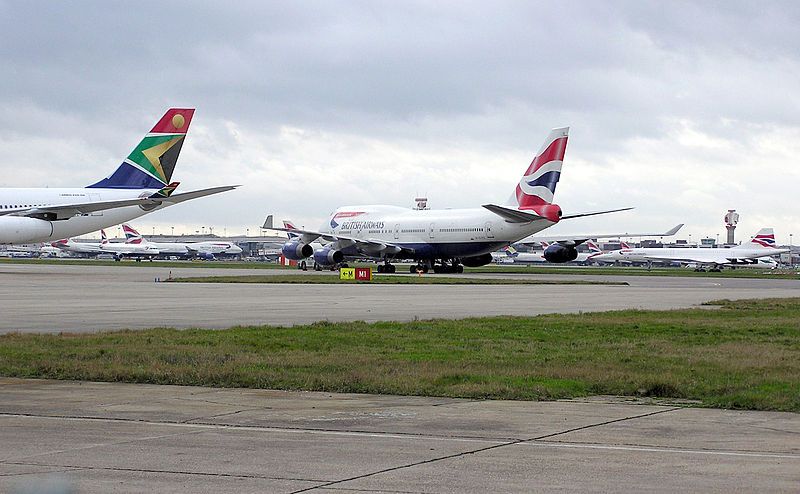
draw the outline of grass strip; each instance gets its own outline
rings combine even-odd
[[[9,334],[0,336],[0,376],[213,386],[530,400],[544,400],[602,394],[663,397],[699,400],[702,405],[738,409],[800,411],[800,298],[717,302],[718,310],[624,311],[529,317],[501,317],[384,323],[321,323],[291,327],[237,327],[226,330],[193,330],[157,329],[86,334]]]
[[[251,283],[274,284],[390,284],[417,285],[421,284],[454,285],[619,285],[628,286],[627,282],[596,281],[580,280],[561,280],[511,279],[493,279],[462,277],[441,277],[437,275],[414,276],[408,275],[374,275],[370,282],[342,280],[336,274],[309,274],[252,275],[230,276],[187,277],[174,278],[164,281],[183,283]]]
[[[488,265],[483,267],[473,268],[465,268],[465,273],[503,273],[526,274],[591,275],[638,276],[696,277],[713,278],[744,278],[767,279],[800,279],[800,272],[795,269],[780,269],[768,270],[752,268],[740,268],[734,269],[726,268],[719,272],[696,272],[692,269],[676,267],[655,267],[649,270],[645,267],[617,266],[567,266],[561,265],[539,266],[514,266]]]

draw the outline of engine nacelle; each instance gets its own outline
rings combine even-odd
[[[343,253],[339,250],[333,249],[329,247],[323,247],[314,251],[313,256],[316,263],[323,266],[330,266],[341,263],[344,259]]]
[[[492,255],[489,253],[478,256],[461,258],[461,262],[464,266],[469,267],[478,267],[486,265],[493,261]]]
[[[46,240],[53,235],[53,224],[49,221],[35,218],[12,216],[0,216],[0,244],[12,244],[38,242]]]
[[[305,244],[295,240],[296,241],[290,241],[284,244],[282,248],[282,253],[285,258],[292,260],[300,260],[308,257],[313,254],[313,249],[310,244]]]
[[[543,256],[548,262],[555,263],[563,263],[575,260],[578,256],[578,252],[574,247],[557,244],[554,244],[547,247],[544,252]]]

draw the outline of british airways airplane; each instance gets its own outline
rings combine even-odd
[[[463,266],[476,267],[492,262],[492,252],[564,220],[626,210],[630,208],[574,214],[563,214],[561,208],[553,202],[556,186],[559,180],[567,143],[569,127],[552,130],[505,205],[485,204],[478,208],[437,210],[427,209],[412,209],[386,205],[363,205],[342,207],[331,213],[328,219],[318,231],[289,228],[275,228],[265,223],[264,228],[288,232],[294,235],[282,248],[283,256],[293,260],[301,260],[312,256],[316,263],[323,266],[332,266],[342,263],[346,258],[365,257],[383,260],[384,264],[378,267],[379,272],[396,272],[391,260],[410,259],[417,261],[417,266],[411,266],[410,271],[463,272]],[[325,244],[316,249],[310,244],[320,238]],[[575,250],[573,245],[564,248]]]
[[[88,233],[125,222],[162,208],[188,200],[234,189],[237,186],[225,186],[173,194],[179,183],[170,181],[195,109],[172,109],[167,111],[151,130],[111,175],[83,188],[0,188],[0,244],[16,244],[48,241],[67,238]]]

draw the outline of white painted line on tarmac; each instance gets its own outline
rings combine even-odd
[[[577,443],[562,443],[539,441],[528,441],[514,444],[514,446],[528,446],[554,448],[585,449],[612,450],[663,453],[691,454],[721,456],[727,456],[788,459],[800,460],[800,454],[792,454],[748,452],[713,450],[679,449],[664,447],[631,446]]]

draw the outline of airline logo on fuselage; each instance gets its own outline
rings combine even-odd
[[[339,220],[353,218],[366,213],[364,212],[339,212],[334,214],[330,221],[330,226],[334,229],[338,227],[341,224],[335,220]],[[346,224],[354,223],[351,221],[346,221]],[[343,228],[350,229],[350,228],[342,226]]]

